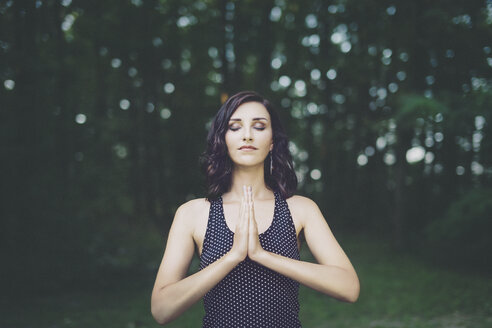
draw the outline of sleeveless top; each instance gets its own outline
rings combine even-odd
[[[297,328],[301,326],[298,316],[299,309],[298,296],[299,283],[259,264],[247,258],[240,263],[220,282],[204,296],[205,315],[203,321],[203,328],[252,327],[270,327]],[[300,260],[295,227],[286,201],[275,191],[275,205],[273,221],[268,229],[259,235],[260,244],[267,251],[298,260]],[[227,226],[224,215],[222,196],[215,200],[211,200],[209,215],[200,262],[200,270],[219,259],[232,248],[234,234]]]

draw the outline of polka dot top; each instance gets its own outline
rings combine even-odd
[[[255,262],[247,258],[239,264],[220,282],[204,296],[205,315],[203,321],[203,328],[230,327],[301,327],[298,317],[299,308],[298,297],[299,283]],[[263,233],[259,234],[259,239],[263,248],[270,252],[294,259],[299,260],[299,255],[295,227],[287,203],[279,193],[275,192],[275,203],[274,216],[271,226]],[[200,263],[200,270],[219,259],[229,251],[233,244],[234,233],[228,228],[224,216],[222,196],[211,202],[209,216]]]

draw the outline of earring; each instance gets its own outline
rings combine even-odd
[[[273,158],[272,149],[270,152],[270,175],[272,175],[273,167]]]

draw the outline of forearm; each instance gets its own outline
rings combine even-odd
[[[258,263],[287,277],[297,281],[306,286],[345,302],[355,302],[359,295],[360,286],[358,278],[355,272],[350,271],[343,268],[331,265],[325,265],[296,260],[266,251],[263,251],[253,259]]]
[[[218,260],[198,272],[172,284],[159,288],[153,292],[151,304],[153,317],[160,324],[165,324],[177,318],[183,312],[192,305],[199,300],[225,277],[240,261],[229,253]]]

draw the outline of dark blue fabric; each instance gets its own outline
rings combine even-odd
[[[203,328],[248,327],[301,327],[298,317],[299,308],[298,297],[299,284],[295,281],[254,262],[247,258],[237,266],[218,284],[204,296],[205,315],[203,321]],[[263,233],[259,235],[260,242],[263,248],[270,252],[294,259],[299,260],[299,253],[295,228],[287,203],[278,192],[274,192],[275,196],[275,205],[274,216],[271,226]],[[225,222],[222,197],[215,201],[211,201],[209,216],[200,263],[200,270],[219,259],[231,249],[234,235]]]

